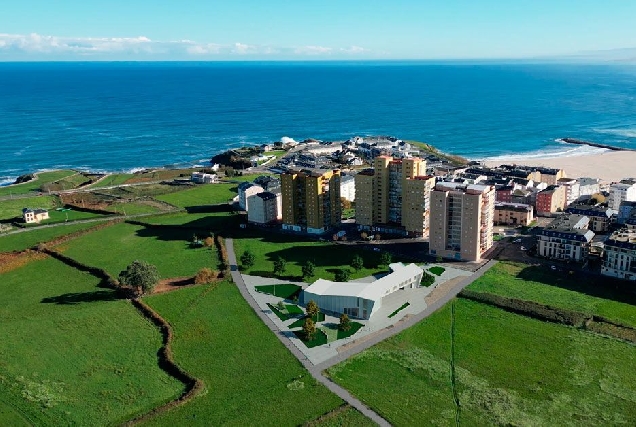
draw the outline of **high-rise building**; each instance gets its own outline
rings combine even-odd
[[[494,187],[485,185],[470,185],[448,182],[437,183],[431,194],[430,207],[430,247],[429,251],[431,255],[467,261],[479,261],[484,253],[493,246],[493,237],[492,233],[495,201],[495,192]]]
[[[630,230],[624,229],[614,232],[605,242],[605,254],[601,270],[601,274],[622,279],[636,281],[636,230]]]
[[[415,236],[422,236],[428,233],[429,194],[435,183],[435,177],[426,175],[426,161],[419,158],[410,158],[398,159],[388,156],[379,156],[374,159],[373,164],[374,168],[362,171],[356,175],[356,222],[361,229],[372,229],[382,232],[399,232]]]
[[[282,212],[283,229],[298,231],[305,231],[309,233],[322,233],[335,226],[340,224],[342,210],[340,196],[340,170],[329,171],[319,170],[301,170],[299,171],[289,171],[281,174]]]
[[[634,178],[622,179],[619,183],[614,183],[610,185],[610,196],[608,202],[609,207],[617,212],[619,210],[621,202],[626,201],[636,201],[636,179]]]

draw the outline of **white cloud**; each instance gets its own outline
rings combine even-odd
[[[316,45],[297,47],[255,45],[238,42],[231,44],[201,43],[187,39],[172,41],[156,41],[145,36],[131,37],[68,37],[45,35],[34,33],[26,35],[0,33],[0,61],[4,58],[72,58],[96,58],[105,59],[136,56],[166,58],[210,57],[255,56],[279,56],[285,58],[292,58],[300,56],[328,56],[335,54],[340,56],[364,53],[369,51],[357,45],[344,48],[335,48]]]

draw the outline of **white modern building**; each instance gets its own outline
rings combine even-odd
[[[191,176],[191,181],[197,183],[217,183],[218,181],[218,176],[215,174],[211,174],[200,172],[193,172]]]
[[[600,180],[597,178],[583,177],[577,179],[579,186],[579,197],[583,200],[587,199],[591,196],[600,192],[601,191],[600,184]]]
[[[238,185],[238,192],[239,206],[241,210],[248,211],[248,198],[251,196],[265,191],[263,187],[249,182],[245,182]]]
[[[345,199],[354,203],[355,199],[355,180],[354,176],[350,175],[341,175],[340,192],[340,196]]]
[[[628,230],[624,229],[613,233],[605,242],[605,253],[601,270],[602,275],[628,280],[636,281],[636,230]]]
[[[610,194],[609,198],[608,203],[609,208],[615,211],[618,211],[622,201],[636,201],[636,179],[632,178],[627,179],[622,179],[619,183],[615,183],[610,185]]]
[[[282,197],[281,193],[262,192],[248,197],[247,203],[249,207],[248,214],[248,221],[257,224],[269,224],[274,223],[282,219]]]
[[[328,280],[320,279],[305,289],[301,294],[301,304],[305,305],[311,300],[315,301],[322,311],[337,314],[347,314],[350,318],[369,319],[380,308],[384,297],[398,290],[419,287],[424,270],[414,264],[405,265],[401,263],[391,263],[390,267],[391,273],[371,283],[353,282],[333,282]]]

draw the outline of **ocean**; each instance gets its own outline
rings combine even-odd
[[[500,157],[527,158],[542,156],[567,156],[598,152],[602,149],[564,144],[557,139],[567,137],[636,149],[636,67],[632,65],[602,65],[452,62],[444,63],[418,62],[286,62],[79,63],[0,63],[0,182],[6,184],[22,173],[59,168],[75,168],[96,171],[123,171],[149,167],[204,165],[218,152],[234,147],[277,141],[284,135],[295,139],[343,140],[358,135],[388,135],[427,142],[444,151],[474,159],[490,159]]]

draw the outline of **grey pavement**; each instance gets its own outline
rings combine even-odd
[[[373,319],[362,329],[363,333],[354,339],[349,339],[334,352],[328,347],[312,357],[307,356],[304,345],[285,327],[285,322],[280,321],[266,306],[270,298],[276,303],[279,299],[256,292],[253,287],[260,284],[288,283],[280,280],[243,275],[239,272],[232,239],[227,238],[226,243],[232,277],[241,294],[260,318],[289,350],[303,365],[317,381],[323,384],[331,391],[372,420],[382,426],[390,425],[387,421],[374,412],[344,389],[323,375],[323,371],[384,340],[416,324],[443,306],[453,298],[463,289],[483,274],[497,262],[492,260],[483,264],[473,273],[445,265],[446,270],[436,281],[435,285],[428,288],[415,289],[410,291],[420,291],[421,295],[416,299],[409,295],[406,299],[416,301],[403,310],[390,321],[385,321],[392,307],[403,302],[406,290],[395,293],[394,302],[390,297],[382,308],[386,313],[377,313],[374,318],[379,319],[374,326]],[[427,306],[424,299],[438,283],[450,282],[452,279],[456,282],[440,297]],[[304,287],[308,286],[299,282],[291,282]],[[427,265],[427,269],[433,265]]]

